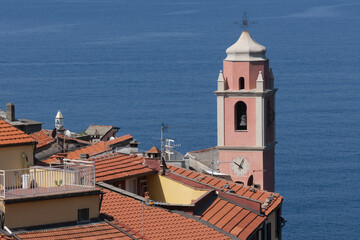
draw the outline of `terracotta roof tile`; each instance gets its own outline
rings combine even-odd
[[[212,205],[210,211],[207,211],[205,215],[204,213],[201,218],[206,221],[208,221],[221,210],[222,210],[222,209],[227,203],[227,201],[221,200],[217,201],[216,202],[213,206]]]
[[[160,151],[157,147],[153,146],[149,151],[146,152],[148,153],[160,153]]]
[[[68,153],[68,154],[67,158],[72,159],[79,159],[81,153],[86,153],[90,155],[91,156],[93,156],[101,154],[111,150],[110,145],[112,145],[126,141],[131,140],[133,137],[130,135],[126,135],[110,140],[106,142],[101,141],[96,143],[92,145],[75,151]]]
[[[54,239],[52,240],[80,239],[89,240],[94,239],[98,240],[99,239],[132,239],[124,233],[107,223],[95,223],[97,224],[80,225],[72,227],[64,227],[56,229],[36,231],[21,233],[16,236],[24,240],[31,239]]]
[[[256,217],[255,217],[253,221],[248,225],[244,228],[238,236],[238,238],[242,239],[246,239],[248,235],[249,236],[253,231],[255,227],[256,229],[264,220],[264,218]]]
[[[145,225],[144,229],[145,237],[152,239],[229,239],[229,237],[197,221],[182,216],[176,213],[173,213],[163,209],[151,206],[145,206],[144,211],[144,221]],[[105,191],[102,207],[102,212],[112,215],[118,222],[130,227],[135,230],[141,232],[142,230],[142,212],[143,204],[137,200],[106,190]]]
[[[95,157],[89,159],[95,161],[95,169],[96,181],[106,181],[115,179],[122,178],[129,176],[134,176],[140,174],[152,173],[155,171],[142,164],[145,158],[134,155],[129,155],[118,153],[111,154],[113,153]]]
[[[3,233],[0,233],[0,240],[12,240],[10,239],[15,240],[15,238],[7,236]]]
[[[223,208],[221,210],[221,214],[215,214],[209,221],[211,224],[216,225],[221,219],[225,218],[225,217],[235,206],[232,204],[225,204]]]
[[[215,226],[220,228],[225,231],[241,239],[245,239],[251,235],[262,223],[267,218],[266,215],[270,214],[273,210],[281,204],[282,198],[278,194],[256,189],[254,191],[250,191],[250,187],[228,181],[207,175],[204,177],[197,177],[195,181],[210,185],[216,189],[223,190],[224,185],[228,184],[232,190],[234,190],[236,195],[245,199],[249,199],[246,201],[252,201],[264,204],[267,198],[272,197],[269,204],[262,209],[265,216],[263,216],[246,208],[241,204],[236,204],[235,202],[226,200],[226,198],[222,199],[218,198],[199,216],[202,220],[207,221]],[[187,178],[194,176],[194,172],[190,170],[186,170],[175,166],[169,166],[169,170]]]
[[[242,221],[237,224],[231,231],[230,233],[235,236],[238,236],[249,224],[250,223],[257,217],[258,217],[257,215],[251,212],[245,216]],[[250,233],[255,230],[253,228],[252,231]],[[256,225],[255,229],[257,227]]]
[[[5,120],[0,119],[0,146],[5,146],[23,144],[35,144],[36,142],[33,138],[26,134],[22,131],[16,128],[4,121]]]
[[[243,209],[242,210],[241,207],[236,206],[235,208],[238,210],[241,209],[230,221],[223,227],[223,230],[227,232],[231,232],[232,229],[247,216],[250,212],[250,211]]]
[[[31,137],[37,140],[38,143],[36,144],[37,148],[40,148],[47,145],[48,144],[55,142],[55,139],[51,137],[51,131],[44,129],[41,130],[41,131],[30,134]]]
[[[217,226],[220,228],[224,228],[224,226],[228,224],[228,223],[243,209],[237,206],[234,206],[231,211],[227,213],[224,217],[219,220],[216,225]]]

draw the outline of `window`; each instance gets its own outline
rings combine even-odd
[[[239,82],[239,90],[246,88],[245,87],[244,77],[240,77]]]
[[[253,185],[253,181],[254,181],[253,175],[252,175],[248,178],[247,185],[248,186],[252,186]]]
[[[78,209],[78,222],[86,222],[90,221],[89,212],[89,208],[85,208],[83,209]]]
[[[240,101],[235,104],[235,130],[247,130],[247,107],[245,103],[241,101]]]
[[[137,186],[136,182],[137,184],[136,180],[138,179],[133,178],[135,179],[127,179],[125,183],[125,190],[135,194],[137,194]]]

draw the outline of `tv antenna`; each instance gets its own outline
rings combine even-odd
[[[160,157],[160,166],[163,172],[166,167],[165,159],[163,154],[166,153],[169,155],[169,161],[171,157],[170,156],[174,153],[172,149],[175,147],[181,146],[179,144],[175,144],[173,145],[171,144],[175,141],[172,139],[167,139],[164,137],[164,133],[166,129],[171,128],[180,128],[184,126],[172,126],[170,127],[162,122],[161,127],[161,135],[160,140],[161,144]],[[164,143],[166,142],[167,144],[165,145]]]
[[[171,161],[171,155],[175,154],[174,153],[173,149],[175,148],[173,147],[178,147],[182,145],[180,144],[174,144],[173,145],[174,141],[173,139],[167,139],[166,137],[165,141],[166,141],[165,149],[165,153],[169,154],[168,155],[168,161]]]
[[[254,21],[250,21],[248,18],[247,12],[245,10],[242,17],[242,20],[238,21],[235,21],[234,23],[239,25],[242,28],[246,29],[251,25],[257,23]]]

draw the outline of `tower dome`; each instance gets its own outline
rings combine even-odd
[[[261,61],[267,60],[265,56],[266,52],[266,47],[265,47],[254,41],[250,35],[247,31],[243,31],[236,43],[235,43],[226,50],[227,56],[224,61]]]

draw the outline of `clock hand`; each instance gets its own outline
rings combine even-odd
[[[242,164],[237,164],[239,163],[233,162],[240,168],[238,169],[243,169]]]
[[[243,165],[245,160],[243,158],[242,161],[240,164],[241,168],[244,168],[242,167]]]

